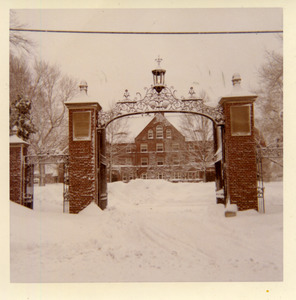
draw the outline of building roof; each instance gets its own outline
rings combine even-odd
[[[165,126],[170,126],[174,128],[175,130],[179,132],[180,131],[176,129],[175,126],[170,123],[164,115],[163,113],[157,113],[153,119],[147,124],[135,138],[135,140],[145,131],[147,127],[151,127],[152,124],[160,122],[161,123]]]
[[[89,96],[85,90],[80,90],[80,92],[76,95],[69,101],[65,102],[66,106],[68,104],[72,104],[83,103],[99,104],[97,100],[90,96]]]
[[[226,100],[228,100],[233,98],[237,98],[244,99],[242,98],[248,99],[252,98],[256,99],[258,97],[255,94],[245,89],[241,86],[241,76],[237,73],[235,73],[232,78],[233,85],[231,90],[230,93],[227,94],[221,97],[220,96],[219,103],[221,104]]]
[[[28,145],[30,144],[24,141],[24,140],[20,138],[16,135],[12,135],[11,137],[10,135],[10,144],[24,144]]]

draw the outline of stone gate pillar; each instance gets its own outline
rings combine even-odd
[[[29,144],[21,139],[22,138],[17,137],[16,133],[14,131],[10,137],[10,200],[22,205],[24,205],[24,200],[25,178],[25,171],[24,166],[25,154],[26,156]]]
[[[97,123],[98,113],[101,109],[101,107],[97,101],[91,99],[87,94],[87,83],[83,82],[80,86],[80,93],[72,100],[65,103],[69,111],[69,213],[77,213],[93,202],[98,203],[98,184],[97,180],[98,162],[97,155],[98,157]]]
[[[226,171],[227,200],[231,204],[236,204],[239,210],[255,209],[258,210],[257,195],[257,177],[256,154],[256,149],[254,131],[254,111],[253,104],[257,96],[244,91],[240,85],[241,80],[240,75],[236,73],[232,77],[233,89],[230,95],[221,98],[219,104],[223,106],[225,117],[224,148],[225,153]]]

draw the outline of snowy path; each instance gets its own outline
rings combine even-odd
[[[93,204],[77,215],[62,214],[62,185],[48,185],[42,188],[35,187],[35,209],[32,211],[11,202],[11,282],[102,282],[185,281],[282,281],[282,239],[283,235],[282,218],[283,201],[282,194],[282,183],[274,183],[266,184],[266,214],[259,214],[255,211],[239,212],[235,218],[224,218],[224,206],[215,204],[214,183],[200,183],[196,184],[182,183],[175,184],[164,181],[136,180],[127,184],[120,182],[109,184],[109,204],[106,210],[102,211]]]

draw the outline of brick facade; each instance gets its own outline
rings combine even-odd
[[[187,142],[182,134],[165,118],[163,114],[158,113],[142,131],[138,135],[135,139],[134,143],[124,143],[112,145],[112,151],[116,153],[116,157],[112,159],[113,176],[112,181],[117,180],[122,180],[126,181],[137,178],[150,179],[163,179],[175,181],[199,181],[203,180],[204,173],[199,160],[196,154],[197,149],[200,143],[196,141]],[[214,180],[214,169],[213,162],[209,162],[207,170],[207,180]],[[213,141],[208,141],[208,151],[213,153]]]
[[[85,92],[81,91],[77,98],[70,102],[65,103],[69,110],[69,213],[77,213],[93,202],[98,203],[98,174],[97,176],[98,169],[97,124],[97,113],[101,108],[99,104],[94,101],[90,101]],[[76,139],[74,136],[74,113],[90,113],[90,126],[89,137],[85,139]]]
[[[10,200],[23,205],[25,200],[23,198],[24,194],[24,157],[27,153],[28,144],[24,142],[16,136],[12,136],[10,139]]]

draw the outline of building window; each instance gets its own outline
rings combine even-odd
[[[161,139],[163,138],[163,127],[160,125],[159,124],[156,128],[156,138]]]
[[[172,146],[173,151],[179,151],[179,144],[178,143],[174,143]]]
[[[178,156],[173,156],[173,165],[179,165],[180,161]]]
[[[231,134],[234,136],[242,136],[251,135],[251,126],[250,109],[250,105],[241,105],[239,106],[231,106],[230,108],[231,128]]]
[[[131,147],[132,146],[127,146],[126,151],[127,153],[131,153],[132,152]]]
[[[91,125],[90,118],[91,120],[91,115],[90,111],[86,112],[74,112],[73,115],[73,139],[74,141],[85,140],[90,140],[91,138],[90,131]]]
[[[141,165],[143,166],[148,165],[148,158],[146,157],[142,157],[141,160]]]
[[[146,144],[141,144],[140,147],[140,152],[143,153],[148,152],[148,145]]]
[[[142,173],[141,176],[142,179],[147,179],[147,173]]]
[[[156,146],[156,151],[159,152],[163,152],[164,150],[163,144],[161,143],[157,143]]]
[[[148,132],[148,139],[153,139],[153,131],[151,128]]]
[[[196,179],[196,172],[192,171],[189,171],[188,174],[188,179]]]
[[[172,129],[167,129],[166,132],[166,138],[170,139],[171,137],[172,139],[171,130]]]
[[[164,158],[162,157],[157,157],[157,165],[164,165]]]
[[[157,176],[158,179],[163,179],[164,178],[163,173],[158,173]]]
[[[173,177],[175,179],[181,179],[182,178],[181,173],[182,172],[174,172]]]

